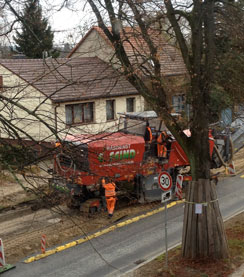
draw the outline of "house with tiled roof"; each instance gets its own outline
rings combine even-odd
[[[141,111],[143,108],[143,100],[134,87],[122,76],[108,64],[97,57],[77,57],[75,58],[69,58],[55,59],[49,58],[44,60],[38,59],[24,59],[0,60],[0,73],[1,105],[0,113],[2,118],[14,125],[21,138],[28,140],[28,135],[39,141],[44,140],[51,141],[55,139],[54,133],[56,132],[63,137],[67,134],[82,133],[97,133],[103,131],[113,131],[118,129],[118,122],[117,113],[128,111]],[[1,129],[0,137],[11,137],[11,133],[3,125]]]
[[[173,89],[172,96],[172,104],[175,112],[177,112],[182,110],[184,103],[184,90],[181,88],[187,75],[186,68],[179,50],[175,45],[170,44],[168,40],[162,34],[160,30],[152,29],[148,31],[154,44],[157,48],[161,66],[162,77],[169,79],[172,84]],[[113,44],[108,39],[101,28],[94,26],[86,34],[72,50],[68,56],[73,58],[80,57],[91,57],[96,56],[109,63],[113,66],[118,69],[120,68],[120,64],[115,55]],[[144,76],[150,75],[150,69],[153,65],[149,53],[148,46],[140,33],[139,28],[123,27],[120,33],[124,48],[135,71],[142,72]],[[107,29],[111,31],[111,27]]]

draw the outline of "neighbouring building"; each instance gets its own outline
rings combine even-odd
[[[163,78],[167,79],[166,83],[170,86],[169,93],[169,100],[172,107],[172,111],[177,112],[182,112],[185,108],[185,93],[186,89],[185,85],[187,82],[187,75],[186,68],[179,50],[175,45],[171,45],[158,29],[151,29],[149,32],[155,46],[158,48],[160,57],[162,79]],[[84,57],[92,57],[96,56],[109,63],[114,67],[118,69],[121,67],[120,63],[116,57],[113,45],[108,39],[101,28],[94,26],[86,34],[72,50],[68,56],[73,58]],[[126,52],[135,71],[138,70],[146,76],[150,77],[150,70],[153,65],[149,55],[148,45],[142,37],[139,28],[123,27],[121,34],[121,38],[123,41],[123,45]]]
[[[135,88],[122,76],[108,64],[97,57],[77,57],[71,58],[54,59],[50,58],[45,60],[37,59],[30,59],[10,60],[4,59],[0,60],[0,91],[1,105],[0,110],[1,120],[0,137],[16,139],[18,135],[23,139],[28,140],[32,138],[39,141],[53,141],[57,139],[56,135],[63,137],[67,134],[80,133],[98,133],[104,131],[114,131],[118,129],[118,112],[133,111],[144,111],[144,101]],[[15,126],[15,130],[11,130],[11,126]]]

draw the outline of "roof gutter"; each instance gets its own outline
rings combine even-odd
[[[137,92],[130,92],[132,93],[125,94],[107,95],[102,95],[104,96],[99,95],[95,97],[91,97],[77,98],[58,99],[51,99],[53,103],[61,103],[74,102],[83,101],[90,101],[90,102],[94,100],[100,99],[104,99],[115,98],[123,96],[126,97],[130,96],[134,96],[141,95]]]

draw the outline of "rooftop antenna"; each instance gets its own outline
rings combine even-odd
[[[42,54],[43,65],[44,71],[45,73],[46,65],[45,67],[46,63],[46,59],[48,58],[48,52],[47,51],[43,51]]]
[[[48,52],[47,51],[43,51],[42,53],[42,57],[44,61],[47,57],[48,59]]]

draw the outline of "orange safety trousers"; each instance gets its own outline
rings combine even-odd
[[[106,201],[108,213],[112,215],[114,211],[116,202],[116,197],[108,197],[110,198],[106,198]]]
[[[112,215],[114,211],[116,200],[115,184],[113,183],[109,183],[107,184],[103,184],[103,186],[105,189],[105,194],[107,206],[108,213]]]
[[[151,143],[153,138],[152,133],[152,131],[150,127],[147,127],[147,131],[149,132],[149,142]]]
[[[157,140],[157,147],[158,157],[161,157],[166,158],[167,156],[167,148],[165,144],[164,140],[167,136],[168,135],[164,132],[162,132],[159,136]]]
[[[167,156],[167,149],[165,145],[161,144],[157,144],[158,157],[161,157],[166,158]]]

